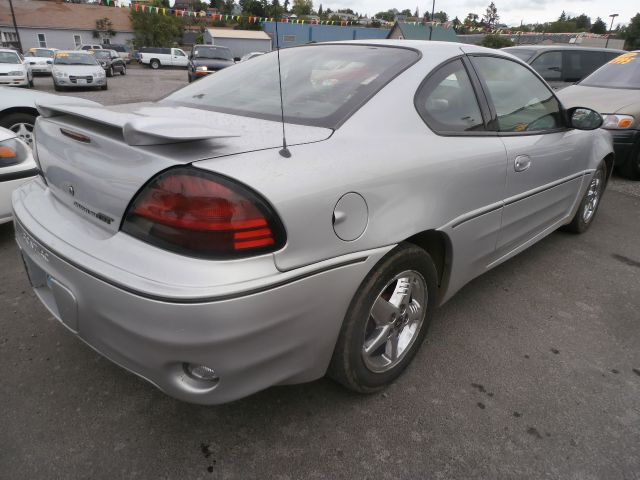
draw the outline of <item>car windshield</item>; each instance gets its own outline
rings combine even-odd
[[[607,63],[579,83],[583,86],[606,88],[640,89],[640,52],[631,52],[619,56]]]
[[[233,60],[231,52],[228,48],[214,47],[197,47],[193,53],[194,58],[220,59],[223,60]]]
[[[32,49],[34,50],[29,50],[28,55],[29,56],[36,57],[40,57],[53,58],[54,56],[54,52],[50,50],[42,49]]]
[[[110,51],[106,50],[97,50],[93,51],[93,55],[94,54],[96,58],[105,59],[109,59],[111,55]]]
[[[0,52],[0,63],[7,64],[20,64],[21,62],[19,57],[17,53],[11,52]]]
[[[416,51],[404,48],[358,45],[316,45],[284,49],[280,51],[284,116],[286,122],[331,128],[335,128],[396,75],[420,58]],[[249,62],[242,62],[181,89],[166,97],[163,101],[228,113],[278,121],[281,116],[277,55],[272,53],[259,56]]]
[[[87,53],[65,52],[61,52],[56,54],[54,60],[54,64],[59,65],[95,65],[96,61],[93,55]]]
[[[528,61],[535,53],[535,51],[534,50],[530,50],[517,48],[503,48],[502,50],[515,56],[519,58],[524,61]]]

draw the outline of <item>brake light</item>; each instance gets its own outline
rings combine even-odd
[[[121,230],[142,240],[165,249],[188,255],[209,258],[236,258],[275,251],[283,246],[285,241],[284,229],[273,209],[267,202],[246,187],[214,174],[193,168],[182,167],[168,170],[151,180],[138,194],[128,208]]]

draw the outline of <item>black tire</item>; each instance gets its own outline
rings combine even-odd
[[[634,149],[627,160],[624,164],[618,167],[619,173],[626,178],[633,180],[640,180],[640,142],[638,142]]]
[[[54,90],[57,91],[62,91],[62,87],[60,86],[54,81]]]
[[[159,60],[155,59],[152,59],[149,64],[152,69],[158,69],[160,68],[160,64]]]
[[[103,90],[108,90],[108,84],[104,83],[106,84],[100,87],[102,91]]]
[[[38,116],[33,114],[20,112],[15,112],[4,116],[0,116],[0,127],[2,127],[14,131],[11,127],[15,128],[19,124],[26,124],[30,125],[32,131],[37,117]],[[31,143],[28,139],[24,139],[27,143]],[[31,136],[31,140],[33,139]]]
[[[191,74],[188,73],[188,83],[192,83],[193,80]]]
[[[126,75],[126,69],[127,71],[126,65],[123,64],[122,67],[120,74],[123,76]]]
[[[112,67],[111,65],[107,71],[107,77],[112,77],[114,76],[114,72],[113,65]]]
[[[28,82],[28,88],[33,88],[34,86],[33,76]]]
[[[602,161],[591,179],[587,190],[580,203],[579,207],[570,223],[564,226],[562,230],[578,234],[586,232],[594,220],[606,187],[608,177],[606,163]],[[598,189],[597,193],[596,204],[592,205],[593,199],[592,188]],[[597,181],[598,185],[593,184]]]
[[[384,257],[369,273],[359,287],[347,311],[334,351],[327,375],[349,389],[361,393],[371,393],[381,390],[400,376],[416,354],[427,332],[432,310],[435,308],[437,291],[437,273],[431,257],[421,248],[408,243],[401,244]],[[370,325],[371,313],[374,304],[383,293],[387,285],[398,275],[408,270],[419,273],[424,281],[426,300],[422,313],[421,324],[413,335],[411,341],[402,355],[398,356],[399,362],[385,371],[375,372],[366,365],[363,352],[368,325]]]

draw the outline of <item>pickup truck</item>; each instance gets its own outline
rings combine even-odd
[[[148,65],[153,69],[157,69],[162,66],[183,67],[187,68],[189,61],[188,57],[182,49],[175,48],[145,47],[140,50],[139,57],[140,63]]]

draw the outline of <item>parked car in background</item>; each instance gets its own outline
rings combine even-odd
[[[89,52],[93,54],[98,62],[104,68],[107,77],[113,77],[115,73],[119,73],[122,75],[126,75],[126,66],[125,62],[118,54],[115,50],[101,49],[103,50],[89,50]]]
[[[28,88],[33,87],[33,74],[31,68],[21,55],[16,51],[12,49],[0,48],[0,85],[15,86],[20,86]]]
[[[52,67],[54,54],[59,49],[51,48],[30,48],[27,52],[25,59],[34,74],[46,74],[50,75]]]
[[[97,87],[107,91],[108,86],[106,78],[106,73],[93,54],[88,51],[75,51],[59,51],[55,53],[52,71],[53,82],[55,91],[59,91],[65,88],[80,88]]]
[[[616,155],[615,164],[621,174],[632,179],[640,180],[640,51],[634,51],[615,58],[578,83],[559,92],[559,96],[565,105],[572,106],[580,104],[599,111],[604,118],[603,128],[608,130],[612,135]]]
[[[573,46],[551,45],[529,45],[502,48],[502,50],[514,55],[531,65],[554,89],[561,89],[579,81],[610,60],[624,53],[624,50]]]
[[[241,57],[241,60],[239,61],[246,61],[248,60],[264,54],[265,52],[250,52]]]
[[[102,47],[104,49],[108,49],[115,50],[127,65],[131,62],[132,57],[130,49],[127,45],[115,44],[103,44]]]
[[[0,127],[0,224],[8,222],[12,220],[11,195],[14,190],[25,182],[36,176],[38,171],[30,148],[11,131]]]
[[[101,44],[83,44],[76,47],[75,50],[96,50],[101,49],[103,48]]]
[[[13,192],[16,238],[35,292],[54,317],[103,355],[179,399],[204,404],[228,402],[273,385],[307,382],[328,374],[355,392],[378,392],[401,374],[419,349],[434,308],[451,297],[464,283],[509,259],[563,225],[579,234],[592,224],[611,171],[613,152],[610,135],[601,129],[602,117],[585,108],[565,109],[547,84],[529,67],[506,53],[475,46],[444,42],[367,40],[291,48],[263,56],[238,64],[178,90],[157,103],[104,107],[93,102],[68,106],[62,101],[40,104],[42,116],[35,126],[38,157],[43,175]]]
[[[140,63],[148,65],[153,69],[157,69],[161,67],[187,67],[189,62],[188,57],[182,49],[176,48],[144,47],[139,52]]]
[[[191,52],[187,69],[189,82],[235,64],[231,50],[227,47],[208,45],[194,45]]]

